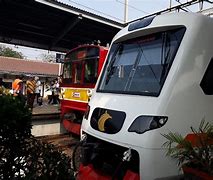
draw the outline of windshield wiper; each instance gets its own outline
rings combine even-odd
[[[162,70],[160,80],[160,84],[162,84],[164,80],[166,74],[168,70],[168,63],[169,65],[168,61],[170,58],[169,59],[170,55],[169,57],[170,53],[171,47],[170,41],[171,42],[170,38],[167,33],[165,33],[163,38],[162,47],[161,60]],[[163,57],[164,54],[164,59]]]
[[[139,52],[136,57],[134,65],[133,65],[128,78],[127,81],[127,82],[124,88],[124,91],[129,90],[130,86],[131,88],[132,81],[138,65],[142,54],[143,53]],[[140,50],[140,45],[139,48]]]
[[[111,59],[112,59],[109,64],[107,68],[106,80],[105,84],[108,84],[109,80],[114,72],[115,67],[113,67],[115,60],[116,62],[117,56],[118,51],[122,51],[123,49],[123,45],[122,44],[118,44],[118,45],[115,50],[113,54]]]
[[[157,81],[160,86],[160,82],[159,82],[157,77],[152,67],[146,57],[143,51],[143,49],[141,45],[139,45],[140,47],[140,49],[143,55],[145,60],[148,65],[148,66],[150,69],[152,73],[153,74],[156,81],[156,83]]]

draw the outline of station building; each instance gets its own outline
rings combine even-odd
[[[0,56],[0,78],[2,78],[4,83],[5,87],[9,89],[12,89],[12,83],[14,79],[18,76],[23,75],[24,77],[23,81],[26,82],[30,77],[34,76],[38,76],[40,80],[42,85],[42,89],[41,94],[44,98],[48,96],[51,93],[48,90],[50,86],[51,81],[57,78],[61,73],[61,64],[59,63],[52,63],[39,61],[22,59],[7,57]]]

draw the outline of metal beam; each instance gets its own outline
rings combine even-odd
[[[80,20],[82,20],[82,16],[80,15],[76,17],[72,22],[67,24],[66,27],[61,31],[63,32],[59,32],[55,39],[53,40],[49,48],[51,51],[52,47],[53,47],[68,33],[71,29],[75,27]]]
[[[22,40],[23,39],[14,38],[3,36],[0,35],[0,42],[12,44],[16,45],[25,46],[33,48],[44,49],[48,50],[49,49],[47,45],[34,42],[30,41]],[[66,52],[68,49],[60,47],[56,47],[51,50],[62,52]]]
[[[81,10],[72,6],[67,5],[59,2],[58,1],[48,0],[35,0],[35,1],[46,5],[52,7],[68,12],[73,14],[80,15],[80,13],[82,17],[85,18],[96,21],[96,22],[100,22],[100,23],[104,24],[121,29],[125,27],[126,26],[122,23],[105,18],[86,11]]]

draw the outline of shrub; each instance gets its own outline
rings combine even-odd
[[[2,95],[0,98],[0,164],[0,179],[66,179],[74,179],[73,172],[71,168],[71,160],[64,154],[60,151],[56,149],[53,145],[47,144],[37,140],[31,134],[31,113],[25,105],[23,101],[17,97],[6,95]]]

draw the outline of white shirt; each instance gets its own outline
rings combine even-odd
[[[39,80],[36,82],[36,86],[35,93],[40,93],[41,91],[41,82]]]

